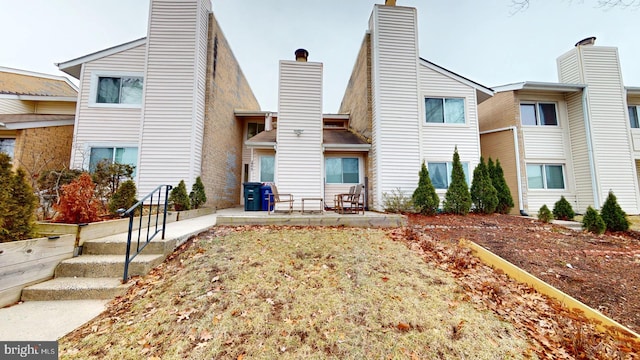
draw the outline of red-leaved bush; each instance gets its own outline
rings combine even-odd
[[[68,184],[61,187],[61,195],[58,204],[54,204],[54,208],[58,213],[55,218],[55,222],[74,223],[74,224],[83,223],[94,222],[99,220],[99,212],[100,202],[95,197],[95,185],[88,173],[83,173],[75,180]]]

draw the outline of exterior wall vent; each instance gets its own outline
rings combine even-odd
[[[594,45],[595,43],[596,37],[589,37],[578,41],[575,45],[576,47],[580,46],[589,45]]]
[[[309,54],[307,50],[300,48],[301,49],[297,49],[295,52],[296,61],[301,62],[307,62],[308,56]]]

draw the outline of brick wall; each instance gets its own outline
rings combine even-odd
[[[370,35],[366,33],[357,56],[355,64],[339,109],[339,113],[350,113],[350,120],[349,124],[350,130],[359,135],[369,142],[371,142],[372,136],[372,99],[371,58],[371,40]],[[375,192],[373,191],[374,181],[372,171],[373,166],[371,156],[365,156],[365,173],[369,180],[368,195],[368,205],[373,206]]]
[[[14,154],[14,166],[20,166],[26,169],[28,173],[35,174],[48,169],[58,169],[69,166],[72,145],[73,131],[73,125],[48,127],[24,129],[17,132]]]
[[[479,125],[480,132],[516,125],[519,114],[518,102],[515,94],[512,90],[506,92],[496,93],[493,97],[483,102],[478,105]]]
[[[207,64],[206,99],[202,167],[201,176],[204,183],[208,201],[206,205],[218,208],[228,208],[239,204],[241,185],[242,147],[243,123],[235,119],[234,110],[238,109],[247,110],[259,110],[259,105],[213,14],[210,14],[209,25],[209,44]]]

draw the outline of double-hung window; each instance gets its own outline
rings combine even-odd
[[[564,178],[564,174],[563,165],[559,164],[527,164],[527,181],[529,189],[565,189]]]
[[[271,155],[266,155],[264,156],[260,156],[260,182],[274,182],[275,157]]]
[[[359,158],[326,158],[325,164],[326,170],[326,183],[345,184],[356,184],[360,182],[359,167]]]
[[[9,157],[13,158],[14,154],[15,140],[14,138],[0,138],[0,152],[3,152],[10,156]]]
[[[640,106],[629,106],[628,109],[629,113],[630,125],[631,128],[640,128],[640,125],[638,115],[639,112],[638,109]]]
[[[430,179],[435,189],[448,189],[451,180],[451,176],[453,168],[453,162],[428,162],[427,166],[428,168]],[[467,184],[469,186],[469,164],[466,162],[461,162]]]
[[[543,103],[539,102],[537,103],[520,103],[520,109],[521,121],[522,125],[539,126],[558,126],[558,121],[556,107],[556,103]]]
[[[137,166],[138,148],[136,147],[91,147],[90,154],[89,169],[91,172],[95,171],[97,165],[102,161],[107,161],[110,163],[115,163],[132,165],[134,168],[133,176],[135,176],[135,167]]]
[[[425,103],[426,123],[464,124],[465,124],[465,106],[463,98],[425,98]]]
[[[138,76],[104,76],[98,75],[96,81],[95,86],[96,88],[94,102],[97,104],[115,104],[140,105],[142,102],[143,82],[143,78]]]

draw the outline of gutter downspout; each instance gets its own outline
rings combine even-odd
[[[516,163],[516,175],[517,177],[518,189],[519,211],[522,216],[530,216],[524,211],[524,207],[522,191],[522,180],[520,164],[519,144],[518,143],[517,126],[510,126],[507,127],[480,132],[480,135],[500,132],[507,131],[512,131],[513,135],[514,146]]]
[[[590,166],[590,171],[592,183],[592,189],[595,209],[600,209],[599,187],[596,174],[594,154],[593,153],[593,143],[592,136],[587,97],[588,88],[585,88],[582,93],[582,101],[586,135],[587,145],[587,149]]]

